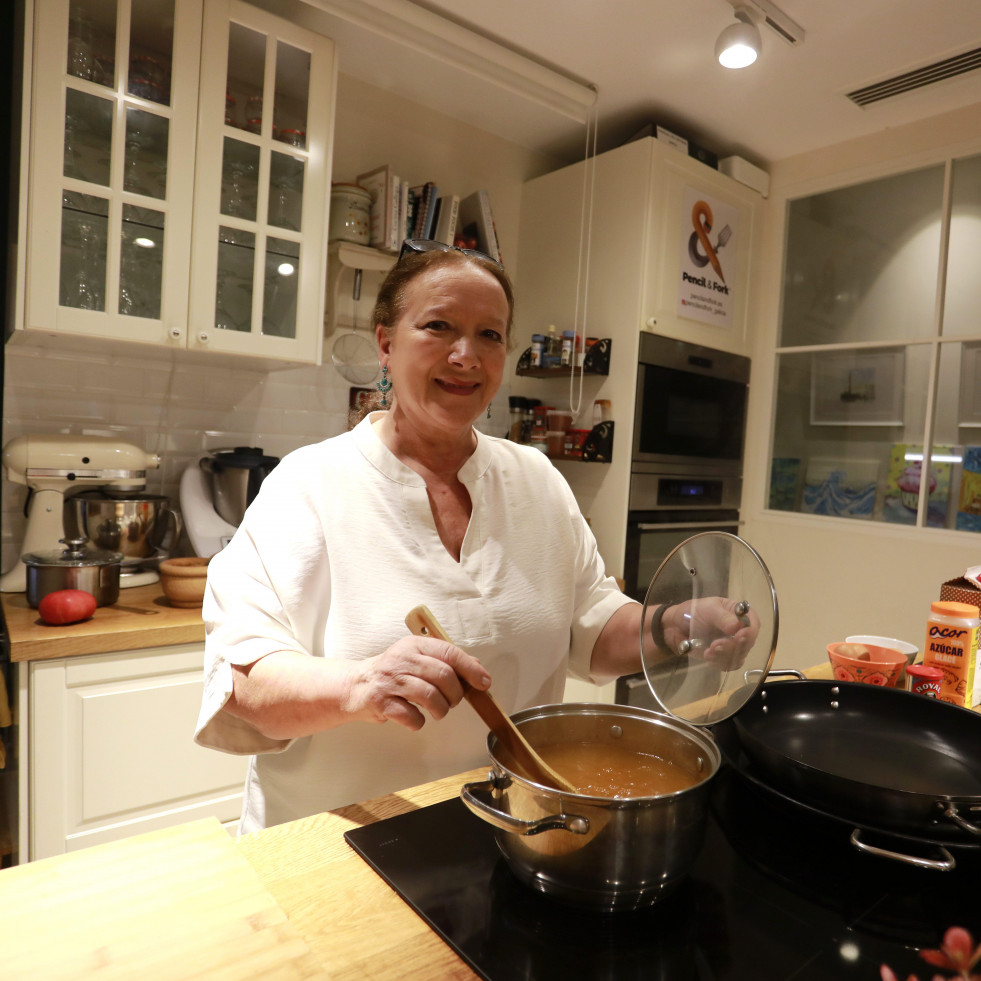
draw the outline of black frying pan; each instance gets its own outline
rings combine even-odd
[[[767,681],[732,719],[744,752],[771,786],[802,802],[847,819],[897,831],[928,836],[940,824],[962,840],[981,845],[981,714],[924,696],[868,684],[827,681]]]

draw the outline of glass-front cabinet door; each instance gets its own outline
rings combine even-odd
[[[189,347],[309,361],[319,360],[326,260],[326,218],[331,144],[334,65],[332,42],[247,4],[230,0],[206,5],[204,27],[204,50],[215,53],[202,61],[193,253]]]
[[[30,172],[30,211],[25,326],[32,329],[309,363],[320,360],[326,260],[327,212],[335,75],[333,42],[238,0],[38,0],[35,13]]]
[[[44,0],[37,5],[32,114],[30,243],[26,317],[28,326],[77,334],[155,343],[184,343],[189,273],[187,254],[192,218],[193,151],[196,125],[201,21],[201,0]]]

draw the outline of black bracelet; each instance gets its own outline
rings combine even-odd
[[[655,644],[659,650],[666,654],[674,653],[668,649],[662,625],[662,620],[664,612],[674,604],[668,603],[664,603],[656,608],[651,618],[650,627],[651,636]]]

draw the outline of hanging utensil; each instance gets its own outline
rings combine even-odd
[[[475,689],[465,683],[465,697],[498,740],[512,756],[516,764],[524,770],[529,778],[553,788],[572,793],[579,793],[578,789],[555,771],[539,756],[489,692]],[[405,619],[406,624],[414,635],[435,637],[452,642],[428,607],[421,605],[412,609]]]
[[[376,380],[379,370],[377,350],[368,337],[358,332],[358,306],[361,294],[362,269],[355,269],[353,293],[354,311],[353,330],[336,338],[332,348],[331,359],[338,372],[348,381],[355,385],[362,386],[370,384]]]

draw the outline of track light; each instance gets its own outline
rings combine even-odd
[[[735,11],[736,23],[730,25],[724,29],[717,40],[715,52],[718,61],[723,67],[734,69],[747,67],[756,61],[762,46],[761,35],[748,8],[744,6],[736,6]]]

